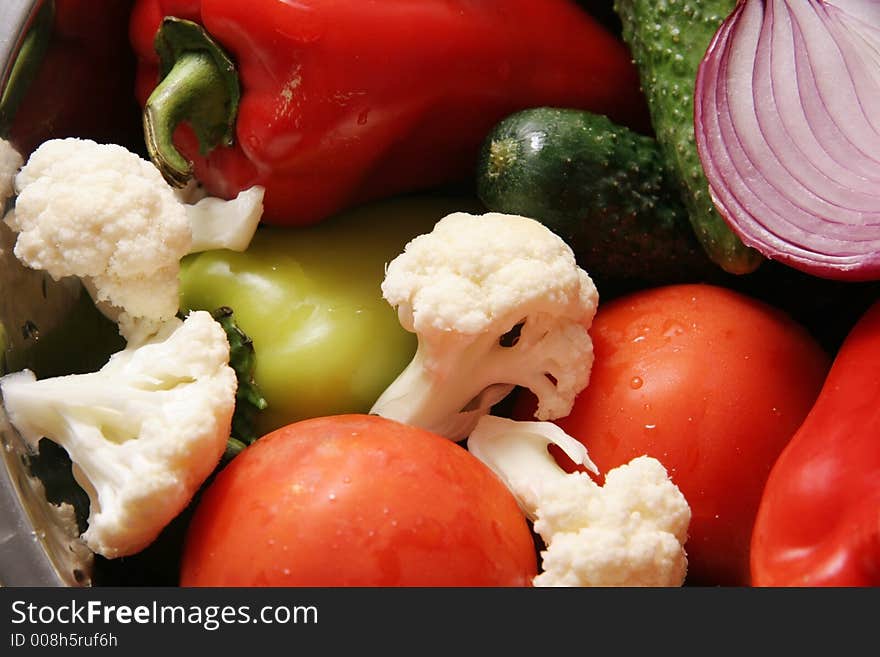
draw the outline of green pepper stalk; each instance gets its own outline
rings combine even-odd
[[[235,122],[240,96],[239,82],[234,62],[216,41],[197,23],[167,16],[156,36],[155,45],[159,57],[161,80],[146,102],[143,115],[144,133],[149,156],[159,169],[168,183],[179,188],[184,187],[193,175],[192,163],[180,153],[173,142],[173,134],[179,123],[188,122],[199,140],[200,152],[203,156],[218,145],[228,146],[233,143]]]
[[[147,103],[158,80],[174,79],[155,35],[187,23],[169,22],[168,15],[198,23],[234,57],[241,83],[242,101],[237,113],[234,144],[214,148],[205,135],[233,117],[218,110],[213,122],[198,114],[208,112],[209,96],[224,89],[220,80],[207,85],[210,91],[193,91],[216,74],[184,76],[188,98],[166,101],[184,107],[168,113],[167,125],[156,129],[167,161],[172,160],[170,136],[208,194],[229,199],[242,189],[258,184],[266,189],[265,224],[306,226],[371,200],[466,182],[482,139],[497,121],[522,107],[549,106],[576,107],[604,114],[622,124],[648,129],[647,111],[631,56],[619,39],[570,0],[486,0],[454,3],[454,12],[448,0],[422,0],[413,3],[241,0],[135,0],[129,32],[138,64],[135,89],[138,102]],[[201,51],[207,38],[195,43],[176,42],[176,52]],[[199,136],[188,129],[172,130],[181,115],[205,134]],[[190,170],[179,162],[167,174],[174,179]]]
[[[233,415],[231,433],[223,459],[230,460],[258,438],[254,426],[255,414],[267,407],[267,403],[253,377],[256,360],[255,352],[252,341],[238,326],[233,318],[233,309],[223,306],[212,312],[212,316],[222,327],[226,333],[230,348],[230,365],[235,372],[238,380],[235,410]]]

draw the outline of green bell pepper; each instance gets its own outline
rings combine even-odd
[[[344,413],[368,412],[373,403],[412,358],[416,347],[416,337],[400,327],[395,310],[383,299],[380,288],[386,264],[402,251],[408,240],[431,229],[440,218],[453,211],[479,212],[477,202],[470,199],[407,197],[370,204],[339,215],[317,225],[301,228],[260,227],[246,252],[212,251],[186,256],[181,267],[181,311],[229,306],[239,327],[252,339],[256,355],[254,379],[269,405],[256,416],[256,427],[259,435],[300,419]]]

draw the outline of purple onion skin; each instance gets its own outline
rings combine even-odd
[[[872,281],[880,279],[880,88],[880,75],[873,49],[880,48],[880,4],[860,0],[741,0],[716,33],[698,70],[695,99],[695,134],[698,151],[715,207],[742,241],[767,257],[813,276],[842,281]]]

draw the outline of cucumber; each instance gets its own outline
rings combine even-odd
[[[478,162],[477,194],[488,209],[536,218],[564,239],[575,252],[579,264],[603,285],[631,283],[654,284],[702,280],[713,271],[721,272],[704,253],[691,228],[685,208],[654,139],[614,124],[607,117],[575,109],[533,108],[510,115],[495,126],[483,144]]]
[[[701,165],[695,142],[693,121],[694,107],[693,95],[698,67],[714,35],[724,18],[730,14],[736,4],[735,0],[614,0],[614,8],[622,23],[622,37],[629,47],[639,72],[657,140],[677,181],[695,233],[709,257],[726,271],[736,275],[753,272],[764,259],[758,252],[744,245],[718,213],[709,194],[709,186]]]

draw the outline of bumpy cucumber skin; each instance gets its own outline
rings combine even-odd
[[[622,23],[622,36],[632,53],[641,78],[657,140],[680,186],[682,196],[695,232],[710,258],[726,271],[733,274],[745,274],[754,271],[764,259],[757,251],[743,244],[716,210],[708,191],[709,185],[702,168],[696,147],[693,122],[695,81],[699,65],[719,25],[734,9],[737,0],[614,0],[614,8]]]
[[[573,109],[535,108],[516,113],[499,122],[484,142],[478,164],[477,194],[489,210],[529,216],[542,222],[571,245],[580,265],[599,282],[617,284],[631,282],[658,284],[703,279],[708,272],[717,269],[707,257],[695,237],[674,180],[669,175],[655,140],[612,123],[607,117]]]

